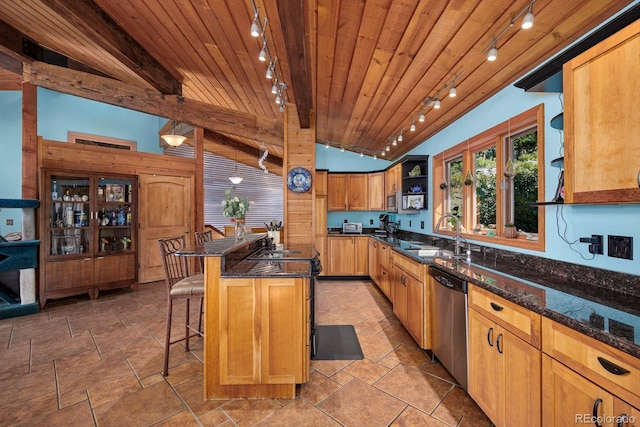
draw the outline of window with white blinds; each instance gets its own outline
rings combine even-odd
[[[238,172],[244,179],[236,188],[235,194],[254,202],[246,216],[246,227],[264,227],[264,223],[274,221],[281,222],[283,217],[283,178],[279,176],[251,167],[238,163]],[[221,202],[225,197],[224,191],[233,187],[228,178],[235,173],[236,162],[209,152],[204,152],[204,214],[205,224],[209,224],[220,230],[224,230],[224,226],[232,225],[231,220],[222,216],[222,209]],[[166,154],[184,157],[193,158],[193,147],[186,145],[176,147],[165,148]]]

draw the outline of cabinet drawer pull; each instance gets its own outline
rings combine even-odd
[[[493,329],[491,326],[488,330],[487,336],[487,340],[490,347],[493,347]]]
[[[497,338],[496,343],[497,349],[500,354],[504,353],[503,352],[502,341],[503,334],[501,333],[500,333]]]
[[[599,356],[597,358],[602,367],[608,371],[609,372],[615,375],[625,375],[630,373],[631,372],[611,362],[604,358]]]
[[[491,302],[490,304],[492,308],[496,311],[502,311],[503,309],[503,307],[494,302]]]
[[[597,398],[594,403],[593,409],[592,413],[594,421],[594,425],[597,427],[602,427],[601,424],[598,423],[598,409],[601,402],[602,404],[602,399],[598,398]]]

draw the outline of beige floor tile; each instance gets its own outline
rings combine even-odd
[[[489,420],[478,406],[462,388],[456,386],[449,392],[435,410],[433,416],[446,422],[452,422],[448,420],[455,420],[466,419],[465,423],[471,425],[475,422],[488,424]]]
[[[1,407],[27,400],[56,391],[56,382],[53,364],[44,366],[36,372],[24,375],[12,377],[10,381],[3,381],[2,387],[0,387],[0,405]]]
[[[349,374],[356,378],[369,384],[373,384],[383,376],[389,372],[389,369],[377,363],[366,358],[355,361],[343,369],[344,372]]]
[[[431,414],[440,402],[453,386],[451,383],[442,380],[425,373],[414,367],[399,364],[386,375],[374,384],[375,387],[429,414]]]
[[[339,426],[339,424],[314,406],[303,400],[298,399],[292,401],[271,415],[263,419],[256,424],[257,426],[266,427],[270,426],[274,427],[291,426],[318,427],[324,427]]]
[[[177,414],[170,417],[154,425],[154,427],[191,427],[189,426],[197,427],[205,424],[199,423],[197,419],[191,412],[187,410],[183,410]]]
[[[418,426],[423,427],[447,427],[452,426],[430,416],[425,413],[420,411],[413,407],[409,406],[398,416],[391,425],[391,427],[414,427]]]
[[[406,407],[405,403],[355,378],[317,405],[318,408],[343,425],[349,427],[355,426],[380,427],[389,425]]]
[[[126,395],[134,393],[142,389],[142,386],[133,373],[128,375],[88,388],[88,393],[91,404],[92,407],[96,407],[120,398]]]
[[[31,362],[33,365],[37,365],[61,359],[75,354],[93,351],[96,351],[96,346],[94,341],[89,333],[85,332],[73,337],[69,335],[54,336],[32,339]]]
[[[340,388],[340,384],[327,377],[319,372],[311,372],[309,382],[301,385],[300,390],[300,396],[315,405]]]
[[[141,390],[135,393],[125,395],[124,397],[94,408],[95,417],[99,426],[148,426],[167,419],[186,409],[185,405],[167,383],[163,382]]]
[[[229,402],[220,408],[239,426],[252,426],[264,419],[270,416],[276,411],[283,407],[282,405],[274,399],[237,399]]]
[[[13,426],[28,422],[36,416],[43,414],[53,413],[58,411],[58,400],[55,391],[53,391],[24,401],[20,400],[10,405],[0,407],[0,425],[7,426]]]

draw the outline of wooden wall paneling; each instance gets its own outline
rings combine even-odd
[[[38,165],[42,168],[53,169],[65,169],[74,168],[80,171],[93,172],[97,170],[107,170],[116,174],[153,174],[191,177],[195,175],[196,164],[194,159],[150,153],[137,152],[88,146],[77,147],[77,144],[48,140],[39,137],[41,154]]]
[[[38,150],[37,141],[37,86],[28,83],[24,83],[22,89],[22,198],[33,199],[38,199],[38,158],[37,154]]]
[[[315,203],[314,204],[315,188],[312,181],[311,191],[296,194],[287,188],[287,174],[290,169],[296,167],[304,167],[312,173],[312,179],[315,178],[315,120],[312,120],[311,129],[301,129],[295,104],[286,103],[285,114],[284,145],[285,149],[283,163],[283,192],[284,210],[283,214],[284,236],[284,244],[312,244],[315,238],[313,231]]]

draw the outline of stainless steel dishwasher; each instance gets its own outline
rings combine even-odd
[[[467,282],[435,266],[429,266],[429,274],[432,278],[431,285],[433,300],[433,346],[432,351],[434,355],[466,391],[467,388]]]

